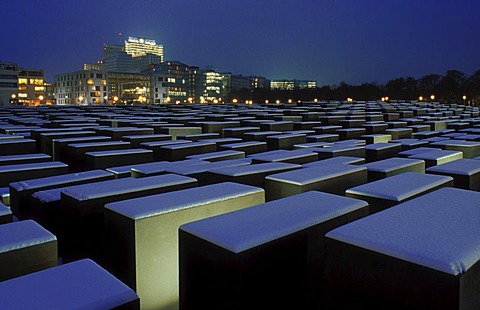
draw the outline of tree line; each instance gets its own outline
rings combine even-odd
[[[314,99],[323,100],[345,100],[349,98],[356,100],[381,100],[381,98],[388,98],[388,100],[417,100],[466,103],[480,105],[480,70],[475,71],[472,75],[468,76],[459,70],[447,70],[444,75],[434,74],[429,74],[417,79],[411,76],[405,77],[401,77],[390,80],[384,84],[380,84],[376,82],[364,83],[357,85],[353,85],[343,82],[333,86],[324,86],[313,89],[281,90],[256,89],[250,90],[247,89],[235,90],[230,93],[227,99],[231,101],[235,98],[240,101],[253,100],[251,101],[260,102],[278,100],[285,102],[289,100],[296,101],[310,101]]]

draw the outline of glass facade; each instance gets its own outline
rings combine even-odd
[[[131,104],[135,103],[148,104],[152,104],[151,91],[151,77],[147,74],[121,73],[109,72],[107,78],[108,96],[109,102]]]

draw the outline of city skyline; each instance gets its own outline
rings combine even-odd
[[[212,66],[221,71],[247,75],[260,75],[272,79],[301,79],[316,80],[318,86],[337,84],[342,81],[353,84],[376,81],[381,83],[400,76],[420,76],[432,73],[441,74],[450,69],[455,69],[471,74],[480,67],[480,44],[474,14],[480,10],[478,1],[398,1],[385,3],[378,1],[281,1],[223,1],[211,0],[200,3],[189,1],[106,1],[99,3],[91,1],[65,3],[55,0],[47,3],[25,0],[5,5],[10,13],[0,21],[2,37],[7,43],[0,53],[0,61],[19,62],[22,66],[45,69],[47,80],[52,81],[54,75],[81,69],[83,64],[102,59],[102,44],[121,44],[118,33],[124,33],[123,40],[130,35],[153,39],[165,47],[165,60],[177,60],[190,65],[202,67]]]

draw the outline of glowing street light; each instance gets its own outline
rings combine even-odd
[[[292,103],[292,99],[288,99],[288,103]]]
[[[280,100],[276,100],[276,104],[280,104]]]
[[[434,100],[435,98],[436,97],[432,94],[430,97],[431,100]]]
[[[233,99],[232,101],[233,103],[237,103],[239,101],[237,99]]]
[[[319,99],[315,98],[314,101],[316,103],[319,101],[317,100]]]
[[[269,102],[269,100],[265,100],[265,104],[268,104]]]
[[[118,96],[114,96],[113,98],[114,102],[116,102],[120,99],[119,98]]]
[[[467,97],[466,95],[463,95],[462,98],[464,101],[468,98]]]
[[[80,104],[81,104],[84,98],[83,96],[79,96],[78,99]]]
[[[418,100],[421,101],[425,98],[421,97],[423,96],[419,96]]]

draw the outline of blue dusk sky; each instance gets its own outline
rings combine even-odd
[[[352,84],[367,82],[383,83],[393,78],[411,76],[416,78],[433,73],[441,74],[450,69],[459,70],[469,75],[480,68],[480,1],[474,0],[204,0],[21,0],[1,2],[0,34],[1,38],[0,61],[18,62],[21,67],[45,68],[48,81],[52,81],[55,74],[81,70],[84,62],[95,62],[101,59],[103,44],[120,44],[119,34],[151,38],[164,45],[166,60],[176,60],[203,68],[211,65],[219,71],[247,75],[260,75],[272,79],[292,78],[316,80],[319,86],[337,84],[342,81]]]

